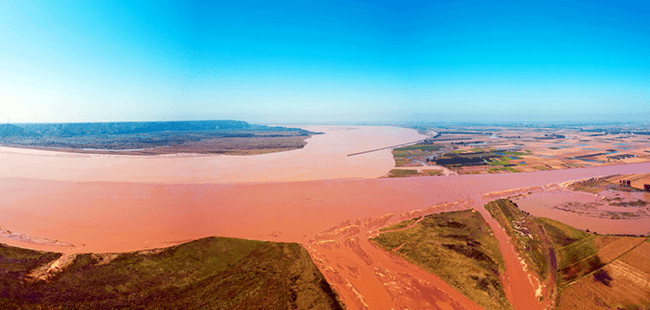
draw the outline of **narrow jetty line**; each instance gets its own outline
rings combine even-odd
[[[347,157],[354,156],[369,153],[386,149],[390,149],[398,147],[406,146],[420,143],[425,141],[429,139],[423,139],[421,140],[415,141],[406,143],[389,146],[375,149],[365,151],[354,153],[348,154]]]

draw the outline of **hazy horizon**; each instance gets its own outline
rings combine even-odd
[[[67,122],[45,121],[40,122],[36,121],[32,122],[0,122],[0,125],[5,124],[25,125],[32,124],[81,124],[86,123],[90,124],[95,123],[136,123],[159,122],[183,122],[220,121],[224,120],[241,121],[247,122],[251,125],[276,126],[309,126],[313,125],[320,126],[325,126],[329,125],[338,126],[443,126],[467,126],[471,127],[476,126],[499,126],[497,127],[523,126],[544,127],[544,125],[575,126],[614,126],[637,125],[649,125],[650,121],[645,120],[631,121],[585,121],[563,120],[543,121],[545,120],[527,121],[519,121],[515,120],[509,121],[504,120],[502,121],[409,121],[397,122],[379,121],[375,122],[361,121],[341,121],[319,122],[315,121],[309,122],[304,121],[282,122],[254,122],[243,119],[189,119],[185,120],[175,119],[169,119],[167,120],[130,120],[108,121],[71,121]]]
[[[260,2],[241,4],[234,2],[181,4],[170,2],[152,4],[113,1],[96,3],[9,2],[0,11],[0,97],[0,122],[20,123],[150,121],[233,119],[259,124],[338,123],[345,124],[491,122],[590,122],[599,123],[644,122],[650,118],[650,3],[639,1],[549,1],[539,4],[504,1],[489,4],[477,1],[455,1],[382,3],[329,1],[316,4],[284,1],[271,4]]]

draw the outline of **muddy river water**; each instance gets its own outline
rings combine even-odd
[[[367,178],[376,178],[385,175],[394,165],[390,148],[354,156],[346,156],[349,154],[387,147],[398,144],[421,140],[425,138],[414,130],[394,127],[362,126],[357,127],[341,126],[303,126],[308,130],[326,133],[308,138],[305,148],[284,152],[247,156],[186,154],[153,156],[139,156],[84,154],[0,147],[0,176],[35,179],[92,182],[100,181],[113,182],[191,183],[281,182],[332,179]]]
[[[394,179],[378,178],[394,166],[388,150],[348,157],[347,153],[407,142],[422,138],[412,130],[380,127],[360,127],[356,129],[333,128],[327,135],[313,137],[303,150],[281,153],[229,159],[249,175],[241,177],[217,156],[189,156],[135,157],[67,154],[0,148],[0,226],[5,237],[0,242],[31,248],[73,253],[88,252],[119,252],[168,246],[207,236],[221,236],[301,243],[310,253],[319,267],[350,309],[474,309],[480,308],[436,277],[375,247],[366,240],[378,226],[400,221],[400,215],[416,210],[432,212],[473,208],[481,210],[484,200],[481,195],[490,192],[560,183],[565,181],[623,173],[650,172],[650,163],[513,174],[479,175],[459,175]],[[535,295],[511,257],[509,261],[509,296],[518,310]],[[349,233],[323,238],[323,232],[340,223],[344,226],[358,226]],[[317,138],[325,139],[330,133],[340,144],[319,145]],[[501,242],[506,243],[505,234],[496,233]],[[515,254],[502,247],[505,256]],[[350,134],[355,137],[352,142],[344,139]],[[309,153],[315,157],[304,160]]]
[[[603,234],[617,234],[650,235],[650,216],[648,216],[648,207],[618,207],[609,205],[603,201],[604,195],[566,190],[552,190],[524,196],[513,199],[521,209],[533,215],[557,220],[576,228]],[[630,196],[630,200],[641,200],[650,202],[650,193],[621,193],[621,196]]]

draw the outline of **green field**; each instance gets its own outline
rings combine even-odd
[[[424,169],[420,171],[422,172],[421,173],[426,175],[429,176],[440,176],[444,175],[444,174],[442,170],[428,169],[430,170]]]
[[[399,152],[404,151],[418,151],[416,150],[425,151],[435,151],[441,149],[442,147],[438,145],[430,145],[417,144],[409,146],[403,147],[402,147],[394,149],[394,150]]]
[[[388,176],[388,177],[392,178],[403,177],[417,176],[418,174],[417,170],[397,169],[393,169],[389,171]]]
[[[344,309],[335,293],[311,260],[306,250],[294,243],[279,243],[211,237],[156,251],[144,251],[110,255],[84,254],[77,256],[73,263],[63,271],[49,280],[28,280],[28,275],[34,268],[57,259],[61,254],[26,250],[0,244],[0,309]]]
[[[424,169],[419,172],[417,170],[399,169],[391,169],[387,175],[387,177],[392,178],[404,177],[423,176],[440,176],[444,174],[441,170],[433,169]]]
[[[453,287],[487,309],[511,309],[512,307],[506,298],[499,276],[504,272],[505,268],[497,240],[493,235],[489,226],[478,212],[469,210],[463,211],[441,213],[426,216],[412,228],[405,229],[398,231],[387,231],[370,240],[387,251],[393,252],[428,271],[439,276]],[[391,226],[387,229],[399,229],[407,227],[415,221],[409,220]]]
[[[415,158],[422,160],[428,156],[432,155],[432,152],[441,149],[442,147],[438,145],[431,145],[418,144],[394,149],[392,152],[394,159],[396,163],[396,167],[402,167],[412,162]]]
[[[510,161],[510,158],[506,156],[503,156],[498,159],[493,159],[493,160],[488,162],[489,165],[496,166],[505,166],[510,164],[509,159]]]
[[[514,168],[510,167],[497,167],[493,168],[488,168],[486,171],[491,174],[494,173],[498,173],[502,171],[509,172],[520,172],[520,171]]]

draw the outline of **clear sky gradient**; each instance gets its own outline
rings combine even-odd
[[[161,1],[0,1],[0,122],[58,122],[235,119],[259,123],[519,121],[650,121],[650,1],[644,1],[477,1],[345,1],[282,1],[271,4],[266,1],[171,2]]]

